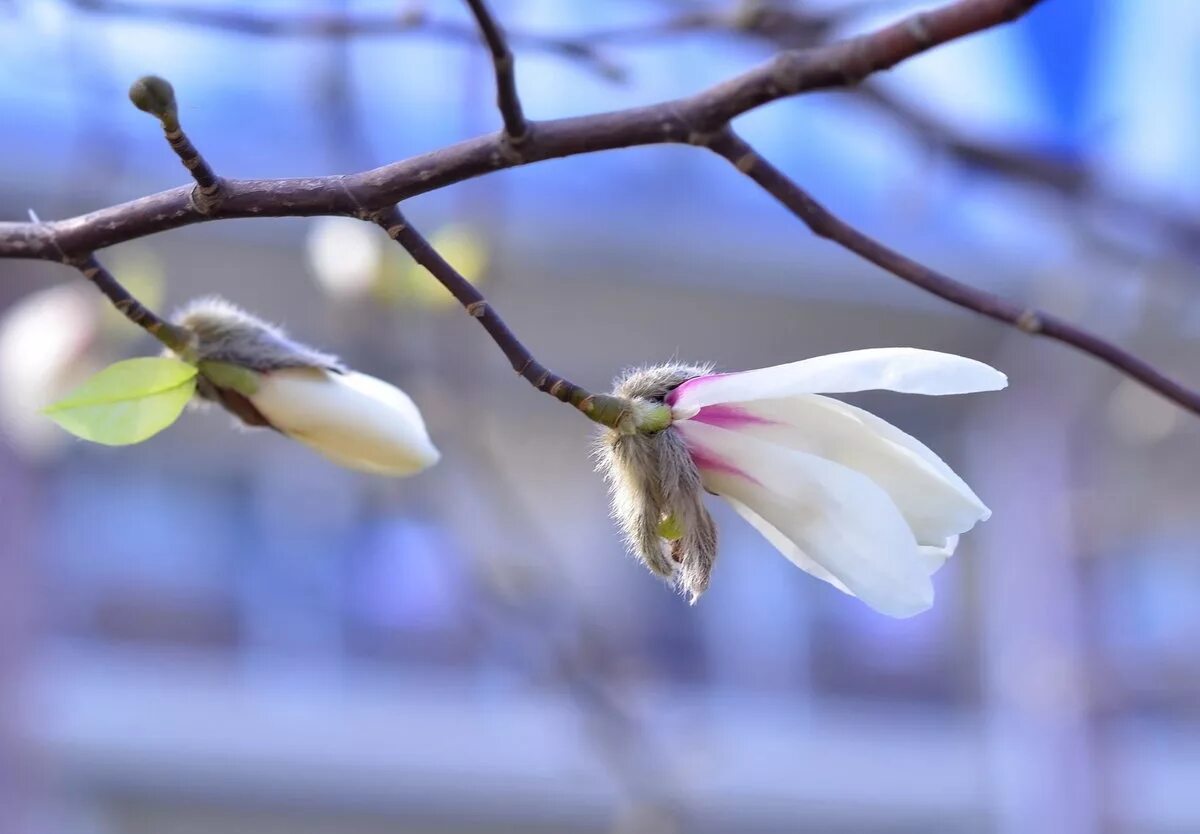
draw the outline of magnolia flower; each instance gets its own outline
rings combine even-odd
[[[176,322],[189,331],[194,339],[190,349],[201,373],[197,391],[203,399],[218,402],[247,425],[270,427],[306,445],[342,466],[379,475],[402,476],[414,474],[435,464],[440,456],[430,439],[421,414],[409,396],[395,386],[374,377],[348,370],[336,358],[290,340],[281,330],[218,298],[196,301],[176,315]]]
[[[615,515],[624,528],[631,547],[652,571],[674,581],[695,599],[706,589],[717,546],[713,525],[702,503],[701,489],[722,497],[792,563],[887,615],[906,618],[932,606],[932,575],[954,551],[960,536],[991,513],[960,477],[925,445],[875,415],[822,394],[881,389],[913,394],[944,395],[1003,389],[1007,383],[1005,375],[980,362],[949,354],[906,348],[888,348],[836,354],[754,371],[716,375],[707,367],[669,365],[633,371],[619,380],[613,393],[631,399],[636,409],[670,408],[670,427],[652,434],[608,431],[600,449],[601,466],[609,478]]]

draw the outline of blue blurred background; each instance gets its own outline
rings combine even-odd
[[[472,832],[1200,832],[1200,545],[1198,422],[1090,360],[931,299],[811,234],[719,159],[687,146],[626,150],[517,168],[412,200],[405,211],[475,279],[544,363],[597,391],[623,366],[677,356],[739,370],[865,346],[909,345],[972,355],[1008,372],[1006,393],[934,400],[876,393],[853,398],[925,440],[967,478],[995,511],[937,577],[937,606],[910,621],[891,621],[793,568],[732,513],[715,504],[724,544],[710,593],[693,609],[624,555],[589,455],[589,425],[517,379],[479,328],[383,239],[350,221],[238,220],[189,227],[100,253],[116,275],[162,310],[217,292],[412,393],[445,457],[430,473],[398,483],[345,472],[276,435],[232,430],[225,415],[195,411],[149,443],[119,451],[72,442],[35,411],[105,361],[155,350],[73,273],[49,263],[0,262],[0,832],[84,834]],[[1200,174],[1200,3],[1185,0],[1047,0],[1022,22],[932,51],[877,80],[890,108],[865,94],[836,91],[773,104],[738,121],[747,137],[820,199],[871,234],[966,281],[1080,321],[1198,384]],[[423,8],[448,29],[351,38],[258,36],[144,14],[175,3],[0,2],[0,217],[67,217],[186,181],[156,125],[125,101],[128,82],[149,71],[172,79],[188,133],[221,175],[252,178],[359,171],[497,128],[490,63],[474,40],[446,35],[470,24],[458,1],[434,0]],[[647,103],[695,91],[767,58],[779,42],[759,32],[708,31],[610,38],[601,45],[610,74],[517,39],[518,76],[529,116],[548,118]],[[692,11],[736,8],[661,0],[493,0],[499,18],[518,33],[571,34],[639,28]],[[864,30],[921,4],[784,3],[830,24],[798,37],[814,41]],[[949,134],[1042,160],[1082,178],[1050,186],[994,170],[943,140]],[[390,13],[398,3],[229,1],[221,7],[268,19]],[[908,107],[941,127],[916,131]]]

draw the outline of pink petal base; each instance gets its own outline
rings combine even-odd
[[[703,385],[707,381],[719,378],[727,374],[712,374],[703,376],[695,377],[685,381],[668,393],[665,399],[666,404],[674,406],[679,397],[686,391],[698,386]]]
[[[693,461],[699,470],[735,475],[757,484],[759,482],[742,469],[713,451],[688,440],[688,447]]]
[[[777,422],[753,414],[744,408],[733,405],[723,404],[702,407],[694,416],[688,419],[722,428],[729,429],[735,429],[750,425],[773,425]]]

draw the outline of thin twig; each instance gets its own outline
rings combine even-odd
[[[71,7],[90,13],[135,20],[147,20],[263,38],[337,38],[386,37],[415,34],[461,43],[478,43],[479,33],[474,25],[456,21],[435,19],[416,8],[393,14],[289,13],[271,15],[237,8],[203,4],[149,3],[132,0],[65,0]],[[507,30],[508,39],[514,45],[556,55],[577,62],[584,68],[610,81],[621,81],[626,76],[623,68],[603,54],[595,44],[584,38],[551,36],[533,32]]]
[[[514,57],[508,45],[505,35],[484,0],[466,0],[475,18],[481,34],[492,56],[497,90],[497,105],[503,119],[506,135],[515,145],[524,141],[529,127],[525,118],[516,85]]]
[[[134,324],[148,332],[166,346],[177,352],[185,348],[189,340],[188,331],[163,319],[139,302],[107,269],[103,267],[92,253],[68,262],[77,269],[110,300],[115,308]]]
[[[179,121],[176,101],[172,84],[157,76],[145,76],[134,82],[129,91],[130,100],[140,109],[155,116],[159,120],[169,145],[198,184],[194,202],[202,213],[210,213],[221,201],[223,184],[186,135]]]
[[[407,220],[397,207],[370,217],[395,241],[451,293],[467,312],[481,324],[508,359],[515,371],[538,390],[574,406],[594,421],[616,428],[626,415],[624,400],[606,394],[594,394],[558,375],[539,363],[515,335],[482,293],[441,256],[427,240]]]
[[[834,215],[729,129],[713,139],[707,147],[727,160],[791,211],[816,234],[832,241],[911,284],[957,305],[1010,325],[1032,335],[1039,335],[1073,346],[1105,362],[1190,411],[1200,415],[1200,393],[1189,389],[1165,375],[1148,363],[1113,344],[1045,312],[1014,303],[989,292],[964,284],[901,254],[852,227]]]

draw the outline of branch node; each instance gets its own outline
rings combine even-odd
[[[194,186],[189,196],[189,202],[194,209],[202,215],[209,216],[216,213],[224,200],[224,182],[219,176],[205,186],[198,184]]]
[[[1031,309],[1025,309],[1018,317],[1015,322],[1016,327],[1022,331],[1029,334],[1036,334],[1041,332],[1043,325],[1042,319],[1039,313]]]
[[[923,13],[917,13],[905,21],[905,28],[918,44],[923,48],[927,48],[933,44],[933,36],[929,28],[926,15]]]
[[[478,301],[472,302],[466,306],[466,310],[469,315],[474,318],[480,318],[487,314],[488,308],[488,303],[482,300]]]
[[[743,174],[747,174],[752,171],[759,158],[756,152],[750,151],[735,159],[734,165],[737,170]]]
[[[701,147],[710,147],[714,140],[723,133],[727,126],[723,126],[715,130],[704,131],[698,130],[691,130],[687,135],[686,140],[688,144]]]

